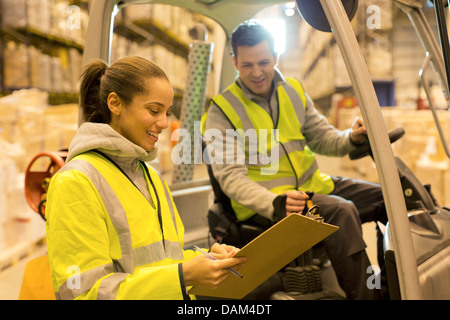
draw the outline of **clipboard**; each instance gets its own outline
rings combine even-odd
[[[241,299],[278,271],[319,242],[338,230],[337,226],[332,225],[309,218],[299,214],[291,214],[258,236],[241,249],[235,256],[243,256],[247,258],[244,266],[237,271],[244,276],[241,278],[231,275],[216,289],[212,289],[196,286],[192,287],[189,291],[189,294],[211,297],[235,299]]]

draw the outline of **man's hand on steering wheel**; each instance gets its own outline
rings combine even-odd
[[[361,133],[364,137],[363,141],[359,143],[353,151],[349,153],[349,158],[352,160],[356,160],[364,157],[369,155],[373,157],[373,156],[369,140],[366,133]],[[391,143],[393,143],[399,139],[405,134],[405,130],[403,128],[399,127],[388,132],[388,136]],[[356,119],[353,125],[357,124],[358,119]],[[352,136],[356,130],[361,129],[360,127],[353,131]],[[366,132],[365,125],[363,131]],[[352,140],[355,144],[357,143]]]
[[[361,144],[367,140],[367,131],[366,127],[362,118],[356,117],[356,118],[352,125],[352,132],[350,138],[353,143],[357,145]]]

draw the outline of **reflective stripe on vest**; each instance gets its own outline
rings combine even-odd
[[[288,83],[283,84],[278,86],[277,91],[279,110],[278,118],[275,124],[270,115],[260,106],[246,97],[240,87],[235,83],[229,86],[225,92],[213,98],[214,103],[222,110],[237,131],[241,132],[241,141],[245,141],[245,131],[252,129],[258,132],[269,129],[267,133],[267,141],[258,141],[258,160],[262,152],[267,154],[274,151],[278,156],[274,158],[279,162],[263,166],[259,163],[248,164],[248,175],[254,181],[275,193],[281,194],[285,191],[294,189],[327,194],[333,190],[334,186],[330,177],[319,172],[317,163],[314,155],[308,147],[304,137],[301,132],[301,127],[305,120],[306,97],[300,83],[295,79],[287,78]],[[232,206],[240,220],[246,220],[255,213],[246,208],[232,200]],[[252,155],[248,145],[244,143],[246,158]],[[259,149],[265,142],[265,148],[264,152]],[[278,131],[273,131],[274,127]]]
[[[68,289],[67,281],[59,286],[59,295],[73,299],[89,290],[101,277],[109,276],[102,280],[97,295],[97,299],[114,299],[120,284],[128,274],[132,274],[136,268],[166,259],[184,260],[182,246],[178,240],[178,231],[173,204],[169,193],[162,179],[157,172],[149,167],[149,172],[157,190],[157,196],[161,197],[160,205],[167,205],[175,232],[171,232],[170,228],[164,228],[164,234],[165,238],[145,245],[133,248],[132,237],[126,214],[126,204],[128,195],[122,195],[126,198],[121,202],[116,192],[128,183],[128,193],[139,192],[124,175],[120,173],[105,159],[93,153],[87,153],[76,157],[65,165],[60,171],[77,170],[89,177],[97,190],[108,214],[109,218],[117,233],[120,249],[121,258],[113,259],[113,263],[82,272],[80,276],[81,289]],[[151,210],[156,216],[156,211],[145,198],[142,194],[142,202],[148,204],[144,210]],[[148,189],[153,195],[153,190]],[[146,176],[148,186],[150,184]],[[110,183],[113,179],[116,183]]]

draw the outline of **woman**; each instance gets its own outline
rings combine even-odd
[[[199,253],[183,249],[183,237],[184,229],[168,187],[156,171],[145,163],[155,159],[157,152],[155,146],[159,135],[168,125],[168,118],[173,102],[173,91],[166,75],[158,66],[140,57],[129,57],[119,60],[109,67],[104,62],[98,61],[89,64],[83,72],[80,93],[80,98],[84,121],[70,145],[66,164],[52,179],[49,189],[46,208],[48,253],[51,269],[53,288],[58,299],[188,299],[187,287],[195,285],[217,287],[231,274],[225,268],[241,266],[244,259],[231,258],[236,249],[230,246],[215,244],[210,251],[218,260],[210,260]]]

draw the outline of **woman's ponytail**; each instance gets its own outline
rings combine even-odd
[[[100,60],[96,60],[85,67],[81,76],[82,80],[80,87],[80,103],[83,114],[83,121],[88,122],[105,123],[109,123],[111,118],[109,110],[105,102],[100,96],[101,88],[101,80],[108,67],[106,63]]]

